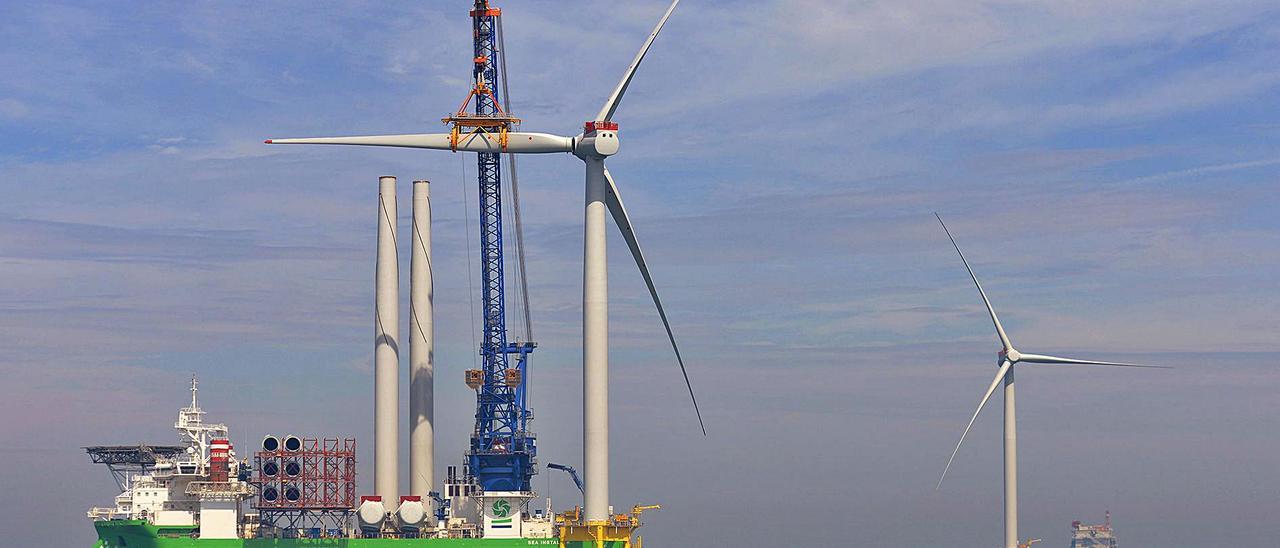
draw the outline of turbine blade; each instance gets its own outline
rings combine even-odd
[[[939,489],[945,477],[965,438],[975,422],[977,417],[988,401],[1013,364],[1009,360],[1004,360],[994,379],[984,395],[951,455],[937,484],[935,490]]]
[[[604,171],[605,179],[609,183],[606,203],[618,227],[628,246],[649,291],[660,317],[667,335],[672,346],[693,404],[702,432],[706,435],[705,425],[680,352],[660,298],[653,281],[617,187],[607,167]]]
[[[990,302],[972,269],[949,231],[939,215],[935,212],[935,214],[951,242],[955,248],[965,266],[979,291],[982,298],[992,320],[996,331],[1005,352],[1014,349]]]
[[[572,139],[544,133],[508,132],[505,147],[497,134],[485,133],[475,133],[459,135],[456,145],[450,134],[418,134],[284,139],[271,139],[264,141],[268,144],[314,144],[372,146],[413,148],[470,152],[503,153],[551,153],[572,151]]]
[[[674,0],[664,14],[639,51],[616,88],[606,101],[595,120],[600,121],[610,121],[616,110],[619,103],[647,52],[680,1]]]
[[[1102,361],[1082,360],[1044,355],[1022,353],[1018,362],[1025,362],[1039,364],[1085,365],[1086,366],[1108,366],[1129,367],[1152,368],[1173,369],[1169,366],[1146,365],[1118,362],[1108,362]]]
[[[448,150],[450,138],[449,134],[409,134],[405,135],[389,135],[333,137],[275,139],[266,140],[266,144],[317,144],[371,146],[440,149]]]

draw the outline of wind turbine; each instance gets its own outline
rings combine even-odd
[[[951,455],[935,489],[940,487],[962,443],[982,410],[1000,383],[1004,382],[1004,502],[1005,506],[1004,525],[1004,548],[1019,548],[1017,528],[1017,466],[1016,443],[1016,418],[1014,376],[1014,366],[1021,363],[1067,365],[1133,367],[1150,368],[1169,368],[1162,366],[1142,365],[1127,363],[1083,360],[1020,352],[1012,344],[975,274],[942,219],[934,213],[960,257],[979,292],[993,323],[998,338],[1001,344],[997,362],[999,369],[970,420]]]
[[[588,521],[609,520],[608,483],[608,310],[605,210],[610,213],[628,246],[652,298],[678,362],[704,435],[706,431],[679,349],[617,186],[605,165],[605,159],[619,152],[618,125],[613,118],[624,95],[646,54],[679,2],[673,0],[594,119],[585,123],[583,131],[573,138],[544,133],[503,131],[499,132],[478,131],[465,134],[452,133],[280,139],[266,140],[267,144],[320,144],[398,147],[471,152],[528,154],[571,153],[585,163],[585,196],[583,294],[583,385],[585,496],[585,516]]]

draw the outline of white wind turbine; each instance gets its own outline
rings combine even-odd
[[[993,323],[1002,348],[999,352],[997,363],[999,368],[993,380],[983,396],[947,463],[935,489],[939,488],[963,442],[979,414],[1002,380],[1004,384],[1004,502],[1005,506],[1004,525],[1004,548],[1018,548],[1017,513],[1016,416],[1014,382],[1014,365],[1022,363],[1068,365],[1136,367],[1149,368],[1169,368],[1162,366],[1142,365],[1127,363],[1083,360],[1020,352],[1012,344],[975,274],[941,218],[935,213],[969,273],[979,292]]]
[[[572,138],[543,133],[509,132],[502,135],[477,131],[460,137],[450,133],[282,139],[267,140],[267,144],[325,144],[400,147],[471,152],[528,154],[549,153],[572,153],[584,162],[586,169],[584,239],[583,328],[584,384],[583,388],[585,492],[584,503],[587,521],[609,519],[608,462],[608,346],[606,233],[605,210],[609,211],[627,244],[651,295],[674,351],[704,434],[705,429],[679,349],[617,187],[604,162],[619,150],[618,124],[612,120],[621,100],[644,57],[679,2],[673,0],[594,119],[585,123],[583,132]]]

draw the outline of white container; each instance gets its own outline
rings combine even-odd
[[[394,513],[395,522],[398,529],[402,531],[409,531],[414,532],[423,530],[426,524],[427,518],[427,510],[424,504],[419,500],[402,500],[399,506]]]
[[[387,517],[385,507],[381,501],[370,498],[362,501],[357,510],[356,515],[359,527],[363,533],[379,533]]]

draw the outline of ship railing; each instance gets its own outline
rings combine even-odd
[[[129,512],[121,512],[116,508],[93,507],[87,511],[87,517],[94,521],[104,521],[116,519],[126,519],[130,517]]]
[[[188,484],[185,491],[187,495],[192,496],[222,495],[223,496],[245,496],[252,495],[253,491],[249,484],[237,481],[232,482],[193,481]]]

